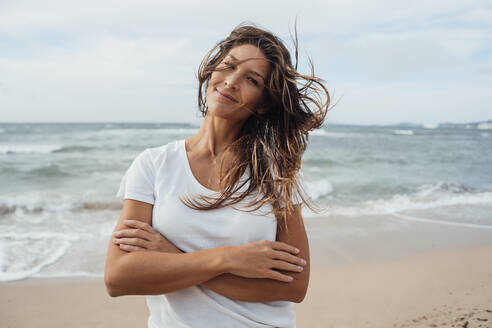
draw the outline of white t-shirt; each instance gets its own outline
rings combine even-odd
[[[229,245],[240,245],[261,240],[276,241],[277,222],[273,214],[266,215],[264,209],[270,210],[272,205],[265,205],[256,212],[244,212],[228,207],[214,210],[202,211],[192,209],[183,204],[177,196],[187,194],[217,195],[216,192],[205,187],[198,182],[192,173],[186,152],[185,139],[180,139],[159,147],[146,149],[137,156],[123,177],[116,197],[136,200],[153,204],[152,227],[180,249],[189,252]],[[197,285],[166,294],[146,296],[150,315],[148,321],[148,328],[181,327],[296,327],[296,317],[292,302],[284,301],[262,302],[248,302],[231,299]],[[248,179],[249,170],[240,179]],[[246,190],[247,184],[241,190]],[[244,203],[251,198],[247,197]]]

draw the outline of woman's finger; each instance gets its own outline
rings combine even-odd
[[[281,281],[284,282],[289,282],[293,281],[293,278],[290,276],[286,275],[274,270],[269,270],[267,276],[268,274],[267,278],[268,278]]]
[[[274,249],[274,259],[282,260],[288,262],[299,265],[306,265],[306,261],[303,259],[297,256],[295,256],[289,253],[281,251],[275,251]]]
[[[275,260],[274,263],[273,268],[287,271],[300,272],[304,271],[303,270],[303,267],[298,265],[293,264],[283,261],[279,260]]]
[[[119,230],[113,233],[113,236],[120,238],[123,237],[128,237],[139,238],[144,239],[150,241],[151,239],[151,234],[146,231],[137,228],[133,228],[131,229],[127,229]]]
[[[123,244],[121,244],[119,245],[120,249],[131,252],[134,251],[139,251],[146,250],[146,249],[141,247],[129,245]]]
[[[295,247],[287,244],[283,242],[273,241],[275,242],[271,242],[271,247],[276,250],[278,250],[285,251],[290,253],[297,254],[299,253],[299,249],[298,249]]]
[[[118,238],[113,241],[117,244],[124,244],[132,246],[136,246],[147,249],[148,247],[148,241],[145,240],[140,238]]]
[[[155,233],[156,231],[148,224],[144,222],[137,220],[124,220],[123,223],[128,226],[131,227],[140,229],[146,231],[150,233]]]

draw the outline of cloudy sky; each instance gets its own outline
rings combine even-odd
[[[0,0],[0,122],[181,122],[198,123],[196,71],[205,53],[242,21],[250,21],[277,34],[292,49],[291,34],[296,16],[300,50],[299,72],[308,73],[308,56],[313,60],[316,75],[325,80],[334,102],[339,101],[328,114],[327,121],[338,123],[363,124],[390,124],[400,122],[436,123],[441,122],[466,122],[492,119],[492,6],[490,1],[459,0],[405,1],[234,1],[124,1],[120,0],[48,1]]]

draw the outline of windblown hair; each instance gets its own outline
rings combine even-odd
[[[187,206],[199,210],[210,210],[228,206],[243,210],[234,206],[250,195],[255,197],[247,203],[248,212],[256,211],[266,203],[271,204],[273,209],[267,213],[274,213],[280,226],[286,228],[287,214],[295,208],[291,201],[294,195],[314,212],[319,212],[318,205],[305,195],[297,173],[301,166],[302,156],[307,147],[310,130],[320,128],[329,109],[330,99],[329,93],[323,84],[324,80],[314,76],[314,68],[310,58],[311,75],[304,75],[297,72],[298,52],[297,28],[294,39],[296,65],[292,65],[290,53],[281,40],[270,32],[244,22],[235,27],[227,38],[219,42],[206,54],[199,67],[198,74],[199,85],[198,106],[204,118],[208,109],[205,97],[212,73],[221,69],[219,65],[233,47],[247,44],[256,46],[263,52],[270,64],[270,72],[265,81],[265,101],[263,105],[267,112],[260,115],[252,111],[252,115],[245,121],[237,137],[225,150],[232,155],[232,167],[226,172],[222,172],[222,165],[220,171],[220,182],[221,190],[218,197],[198,196],[203,203],[188,197],[183,201]],[[249,166],[250,174],[247,180],[239,181]],[[326,96],[326,102],[322,102],[321,92]],[[247,190],[239,192],[246,184]]]

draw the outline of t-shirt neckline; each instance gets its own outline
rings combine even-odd
[[[208,188],[201,184],[196,178],[193,173],[191,169],[191,165],[190,165],[186,150],[186,139],[182,139],[181,142],[181,151],[185,165],[185,169],[190,180],[192,180],[193,184],[204,191],[208,193],[220,194],[220,191],[216,191]],[[246,170],[240,180],[245,179],[247,174],[247,170]]]
[[[191,165],[190,165],[186,150],[186,139],[182,139],[181,142],[181,150],[185,164],[185,169],[186,167],[187,174],[189,177],[197,187],[209,193],[221,193],[218,191],[216,191],[208,188],[201,184],[196,178],[193,173],[191,169]]]

